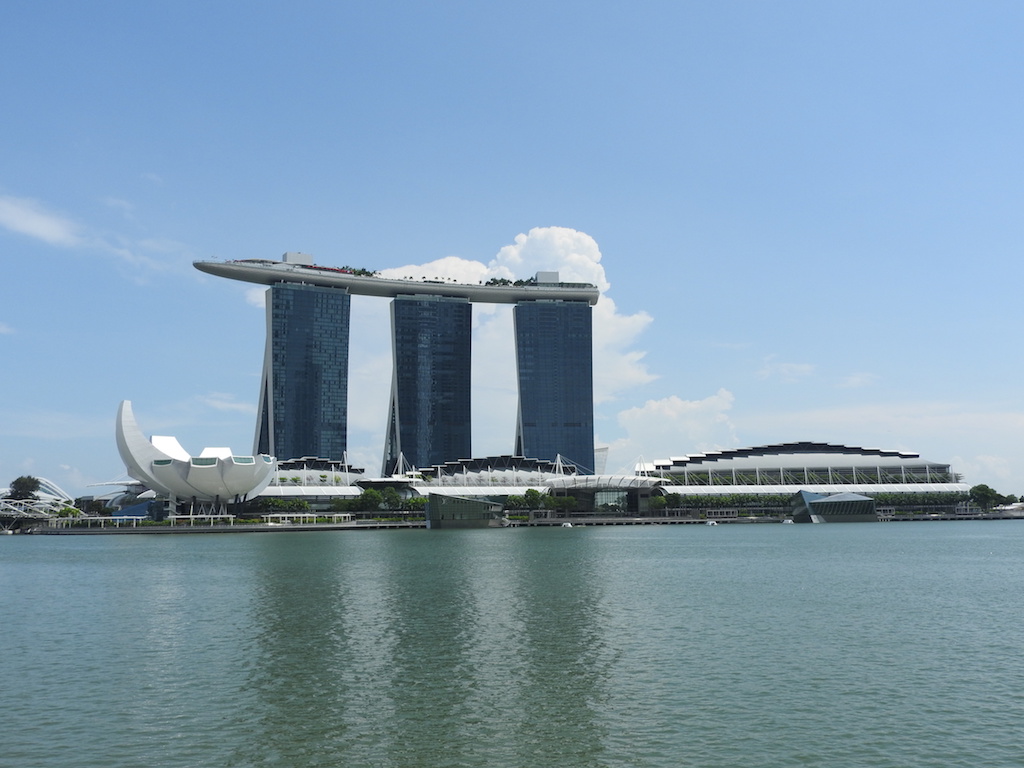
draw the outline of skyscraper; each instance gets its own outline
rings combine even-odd
[[[346,289],[294,283],[276,283],[269,288],[267,298],[267,337],[255,447],[255,453],[266,453],[284,460],[309,456],[344,461],[347,445],[348,356],[350,315],[350,295]]]
[[[470,420],[471,302],[514,304],[519,400],[514,453],[520,456],[555,461],[559,456],[577,465],[581,472],[594,473],[591,307],[599,300],[599,289],[590,283],[560,282],[558,272],[539,272],[530,280],[491,279],[485,283],[470,284],[431,279],[385,278],[363,269],[317,266],[307,254],[286,253],[280,262],[263,259],[194,262],[197,269],[210,274],[271,286],[268,298],[267,344],[255,452],[270,453],[284,460],[307,456],[344,461],[347,444],[347,383],[350,295],[392,298],[392,337],[394,368],[383,460],[385,476],[393,473],[401,458],[407,466],[428,467],[472,457]]]
[[[472,309],[467,298],[414,295],[397,295],[391,304],[394,369],[383,472],[386,477],[395,471],[401,457],[406,465],[427,467],[471,456],[471,331]]]
[[[559,456],[577,465],[582,473],[594,473],[592,313],[590,305],[584,301],[541,300],[518,302],[514,309],[519,401],[515,447],[515,454],[540,459],[555,460]]]

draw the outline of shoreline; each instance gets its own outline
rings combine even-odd
[[[370,522],[320,523],[209,525],[142,525],[114,524],[97,527],[34,527],[10,532],[16,535],[136,535],[264,533],[401,529],[428,529],[425,521],[404,522],[392,521]],[[517,521],[508,526],[469,526],[476,528],[524,527],[545,528],[559,528],[570,522],[572,527],[658,525],[748,525],[781,524],[784,519],[771,517],[749,518],[725,518],[709,519],[662,517],[608,517],[581,519],[559,518],[545,518],[529,521]],[[876,522],[925,522],[1003,520],[1022,520],[1020,516],[990,514],[970,516],[940,515],[913,515],[882,518]]]

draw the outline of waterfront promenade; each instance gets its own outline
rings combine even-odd
[[[234,523],[227,520],[230,515],[191,519],[178,517],[174,524],[156,524],[136,518],[89,518],[74,525],[62,520],[60,526],[38,524],[17,532],[22,534],[43,535],[113,535],[160,534],[275,533],[305,531],[348,531],[394,529],[423,529],[427,527],[425,521],[368,520],[335,522]],[[571,522],[571,527],[661,525],[698,525],[719,524],[742,525],[782,523],[785,518],[772,516],[725,517],[712,519],[670,516],[647,516],[639,517],[610,516],[604,517],[536,518],[531,520],[513,521],[507,526],[492,525],[480,527],[522,527],[539,528],[562,527]],[[1012,520],[1024,519],[1018,515],[996,512],[972,515],[947,515],[929,514],[880,516],[878,522],[914,522]]]

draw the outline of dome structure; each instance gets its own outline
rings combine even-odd
[[[73,505],[75,499],[53,482],[45,478],[36,476],[35,478],[39,483],[39,487],[34,493],[35,499],[48,504],[50,503],[67,506]],[[0,499],[5,497],[11,492],[9,488],[0,487]]]
[[[234,455],[229,448],[206,448],[197,456],[191,456],[173,436],[156,436],[148,440],[136,423],[130,401],[124,400],[119,406],[116,428],[116,438],[119,452],[130,476],[158,493],[168,495],[172,500],[193,498],[202,501],[245,501],[258,495],[272,480],[277,460],[269,455],[246,456]]]

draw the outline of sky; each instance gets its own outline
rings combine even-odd
[[[635,463],[699,452],[804,440],[912,451],[1005,493],[1024,494],[1024,362],[1018,360],[1024,211],[1024,6],[1018,2],[639,0],[632,2],[303,2],[9,0],[0,30],[0,486],[24,473],[47,478],[75,496],[107,491],[93,485],[126,477],[113,436],[118,403],[127,398],[146,434],[175,435],[191,453],[213,445],[251,453],[265,334],[263,295],[255,286],[199,273],[194,260],[267,258],[301,250],[323,265],[365,267],[387,275],[470,278],[554,271],[601,287],[595,314],[595,427],[610,472],[631,471]],[[373,473],[380,471],[391,373],[387,300],[354,296],[350,364],[349,460]],[[477,457],[512,452],[515,415],[514,356],[508,307],[474,306],[473,452]]]

